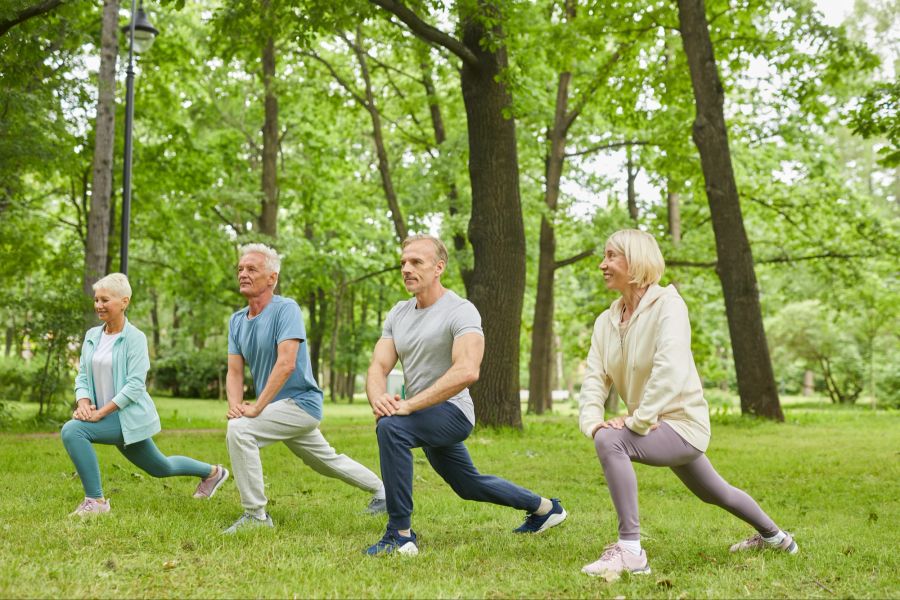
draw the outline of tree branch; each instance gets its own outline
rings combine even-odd
[[[589,154],[599,151],[613,149],[623,147],[631,146],[652,145],[647,141],[633,140],[635,141],[628,141],[607,143],[594,146],[584,150],[564,154],[567,157],[571,157]]]
[[[427,42],[445,48],[474,68],[478,68],[479,61],[475,54],[459,40],[434,27],[423,20],[413,11],[401,3],[393,0],[370,0],[370,2],[384,9],[397,17],[417,36]]]
[[[10,18],[4,20],[0,20],[0,35],[7,33],[12,27],[29,19],[46,13],[51,11],[61,4],[64,0],[45,0],[29,7],[23,9]]]
[[[596,253],[594,248],[580,252],[580,253],[570,257],[563,260],[557,261],[554,264],[554,269],[559,269],[577,262],[590,257]]]
[[[877,255],[863,253],[849,254],[837,253],[828,251],[823,253],[800,256],[777,256],[754,260],[754,265],[769,264],[790,263],[814,260],[830,259],[841,260],[850,260],[858,258],[871,258]],[[667,260],[665,265],[673,267],[704,268],[716,268],[718,263],[715,261],[693,261]]]
[[[300,53],[316,60],[325,66],[337,83],[351,95],[353,99],[367,110],[372,110],[367,101],[354,90],[351,86],[336,70],[330,62],[320,56],[319,54],[312,51],[304,51]]]

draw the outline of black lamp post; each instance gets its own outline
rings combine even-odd
[[[129,54],[126,75],[126,104],[123,172],[123,185],[121,227],[120,271],[127,275],[128,271],[128,253],[130,217],[132,157],[132,136],[134,105],[134,74],[133,67],[134,53],[140,54],[151,47],[156,36],[159,32],[150,23],[143,9],[143,0],[136,9],[136,0],[132,0],[132,21],[121,29],[128,35]]]

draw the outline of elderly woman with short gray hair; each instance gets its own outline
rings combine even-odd
[[[76,406],[72,419],[63,426],[61,433],[62,441],[77,470],[85,492],[85,498],[71,515],[82,517],[108,513],[111,505],[102,492],[99,464],[92,444],[114,445],[131,462],[154,477],[193,476],[202,478],[194,494],[194,498],[210,498],[229,476],[227,469],[182,456],[165,457],[154,444],[152,437],[161,430],[159,416],[145,386],[145,378],[150,366],[146,336],[128,321],[125,315],[132,293],[127,277],[120,273],[113,273],[94,283],[94,309],[103,325],[90,329],[85,336],[75,386]]]

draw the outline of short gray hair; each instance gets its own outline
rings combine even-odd
[[[448,251],[444,243],[437,237],[427,234],[416,234],[408,236],[402,243],[400,249],[404,249],[409,245],[414,242],[422,240],[430,241],[434,247],[435,252],[436,262],[443,261],[446,267],[449,261]]]
[[[281,258],[273,248],[261,243],[251,243],[239,247],[241,258],[251,253],[257,253],[262,254],[265,258],[265,266],[270,272],[279,273],[281,264]]]
[[[102,289],[109,291],[113,296],[121,298],[130,298],[132,295],[132,289],[126,275],[122,273],[110,273],[93,284],[92,289],[95,291]]]

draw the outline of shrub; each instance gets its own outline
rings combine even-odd
[[[176,396],[207,398],[216,398],[224,394],[224,385],[227,368],[226,355],[219,349],[208,348],[201,350],[187,350],[179,349],[169,350],[165,356],[156,359],[152,366],[152,381],[154,388],[167,391]]]

